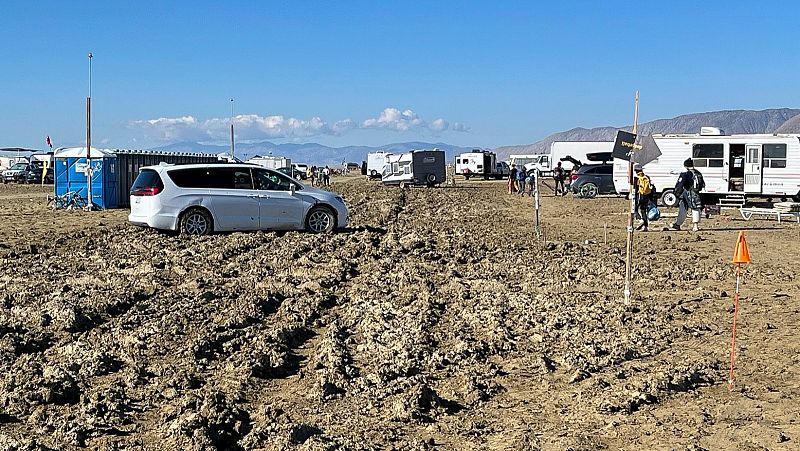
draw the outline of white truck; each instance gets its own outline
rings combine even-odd
[[[291,159],[283,157],[277,156],[262,156],[256,155],[245,162],[258,165],[268,169],[288,168],[292,167]]]
[[[660,196],[661,204],[674,207],[679,200],[672,193],[679,174],[685,170],[683,164],[686,159],[692,158],[694,166],[703,176],[706,187],[701,194],[707,202],[717,200],[721,206],[742,206],[747,198],[758,197],[800,200],[800,135],[788,134],[756,134],[726,135],[716,127],[702,127],[699,134],[655,134],[651,136],[661,152],[659,157],[643,166],[644,173],[649,176]],[[613,173],[615,187],[619,193],[628,193],[628,161],[615,159]]]
[[[508,176],[510,172],[508,166],[502,162],[497,162],[496,155],[494,152],[486,151],[476,149],[471,152],[459,154],[455,158],[455,173],[462,175],[468,180],[472,177],[482,177],[487,180],[490,178],[500,179]]]
[[[522,155],[512,154],[509,158],[509,166],[514,166],[518,169],[523,168],[525,172],[532,175],[537,169],[542,174],[547,174],[550,170],[550,156],[547,154],[532,154]]]
[[[367,153],[367,177],[370,179],[379,179],[384,168],[388,161],[388,157],[393,154],[385,151],[377,151]]]

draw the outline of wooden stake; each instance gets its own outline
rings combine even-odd
[[[635,206],[635,197],[633,173],[634,171],[634,165],[633,156],[635,151],[632,148],[628,168],[630,207],[627,224],[626,262],[625,286],[624,291],[625,304],[630,305],[631,289],[632,261]],[[633,127],[633,133],[636,134],[638,127],[639,101],[639,92],[637,89],[635,97],[635,115]]]

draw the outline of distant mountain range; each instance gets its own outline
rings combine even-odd
[[[758,111],[746,110],[730,110],[688,114],[669,119],[660,119],[638,125],[640,134],[666,133],[696,133],[704,126],[712,126],[720,128],[729,134],[800,133],[800,109],[783,108]],[[267,141],[249,143],[235,143],[236,157],[245,160],[257,155],[265,156],[270,155],[288,157],[294,162],[339,166],[344,162],[360,162],[366,159],[367,153],[379,150],[394,152],[403,152],[416,149],[429,149],[438,148],[445,151],[448,161],[458,154],[471,151],[473,147],[461,147],[445,143],[413,142],[395,143],[377,147],[363,146],[331,147],[316,143],[293,144],[289,143],[277,144]],[[512,154],[539,154],[549,152],[552,141],[612,141],[618,129],[631,130],[633,126],[617,127],[608,126],[588,129],[576,128],[556,133],[532,144],[500,147],[494,149],[500,159],[506,160]],[[180,142],[157,148],[156,150],[211,153],[225,153],[229,151],[229,146],[210,145],[191,142]]]
[[[758,111],[744,110],[730,110],[689,114],[669,119],[659,119],[639,125],[638,134],[671,133],[698,133],[703,126],[717,127],[729,134],[800,133],[800,109],[783,108]],[[495,149],[499,159],[507,159],[510,154],[539,154],[549,152],[552,141],[612,141],[616,135],[617,130],[621,129],[630,131],[632,126],[619,127],[577,128],[553,134],[532,144],[524,145],[499,147]]]
[[[272,155],[290,158],[293,162],[323,165],[341,166],[342,162],[351,162],[360,163],[367,158],[367,153],[382,150],[392,152],[404,152],[417,149],[429,149],[437,148],[444,151],[449,162],[455,155],[472,150],[472,148],[455,146],[445,143],[412,142],[394,143],[379,147],[361,146],[331,147],[316,143],[293,144],[291,143],[277,144],[267,141],[253,143],[236,143],[234,148],[237,158],[246,160],[257,155],[264,156]],[[154,149],[165,151],[211,153],[217,154],[229,152],[230,146],[209,145],[192,142],[180,142]]]

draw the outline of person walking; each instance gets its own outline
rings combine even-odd
[[[330,187],[330,168],[326,165],[324,169],[323,170],[323,176],[324,186],[328,187],[329,185]]]
[[[689,211],[691,210],[692,220],[692,231],[698,232],[701,213],[703,206],[700,193],[705,187],[704,179],[701,173],[694,168],[693,160],[690,158],[684,161],[684,166],[686,171],[680,174],[676,183],[673,194],[678,198],[679,211],[676,220],[667,230],[680,230],[682,225],[686,218]]]
[[[517,194],[522,195],[526,194],[525,193],[526,181],[526,175],[525,170],[521,169],[517,172],[516,182],[517,180],[518,189]]]
[[[516,190],[516,186],[515,184],[518,171],[516,167],[516,165],[512,165],[510,173],[508,180],[508,194],[513,194]]]
[[[526,183],[528,186],[529,195],[532,197],[534,196],[535,184],[535,180],[536,180],[533,173],[531,173],[526,179]]]
[[[641,223],[635,230],[648,231],[649,221],[648,214],[650,203],[653,202],[653,197],[655,190],[650,178],[644,172],[641,166],[637,164],[635,168],[635,196],[636,210],[639,212]]]
[[[553,175],[555,183],[554,192],[555,195],[566,194],[565,185],[564,187],[565,172],[560,161],[559,160],[556,167],[553,171]],[[560,185],[560,190],[558,189]]]

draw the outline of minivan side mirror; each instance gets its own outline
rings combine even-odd
[[[294,184],[295,183],[290,183],[290,191],[291,195],[294,195],[295,193],[296,188]]]

